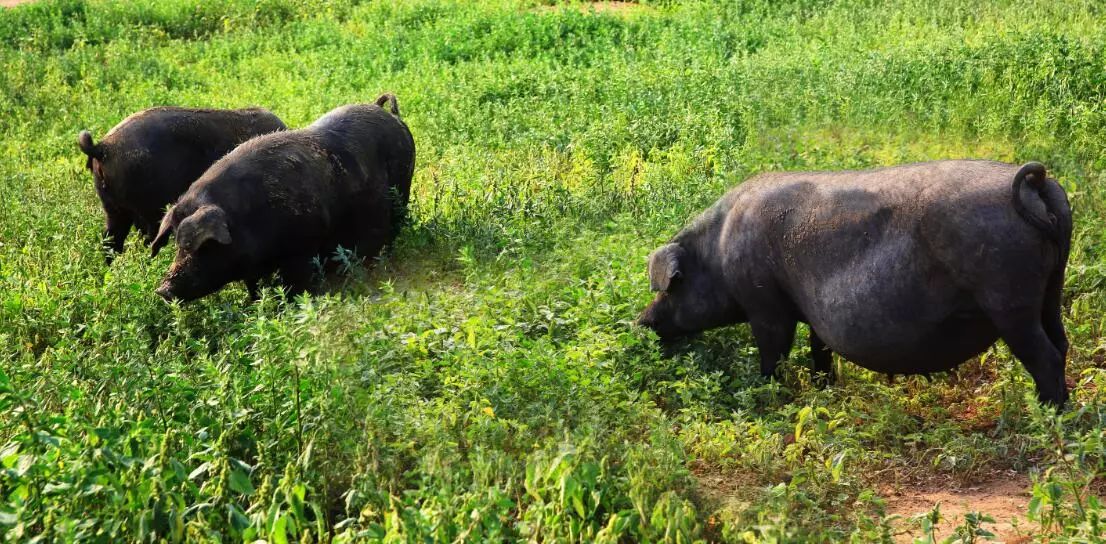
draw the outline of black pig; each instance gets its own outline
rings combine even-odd
[[[122,251],[132,225],[141,232],[147,245],[154,238],[166,207],[174,201],[211,165],[239,144],[256,136],[285,129],[283,122],[268,110],[257,108],[229,110],[190,109],[173,107],[156,107],[131,115],[117,125],[97,144],[87,130],[78,134],[78,146],[87,157],[86,166],[93,175],[96,189],[107,217],[103,235],[107,262],[111,262],[114,254]]]
[[[154,256],[166,243],[171,232],[175,232],[178,253],[157,293],[166,299],[188,301],[210,294],[230,282],[243,279],[254,298],[258,280],[276,271],[290,296],[307,290],[313,274],[315,257],[333,252],[339,246],[354,250],[362,258],[372,257],[395,238],[403,221],[414,168],[415,150],[411,133],[400,119],[395,97],[386,94],[371,105],[347,105],[333,110],[306,128],[264,135],[248,141],[211,166],[167,213],[151,246]]]
[[[1019,166],[989,161],[939,161],[866,171],[762,174],[739,185],[649,257],[650,287],[659,294],[638,320],[665,339],[739,322],[749,322],[758,347],[762,374],[772,375],[791,349],[797,321],[809,324],[815,371],[830,373],[832,350],[863,367],[891,375],[925,373],[952,369],[1002,338],[1033,377],[1041,401],[1061,406],[1068,397],[1064,374],[1068,344],[1061,318],[1061,294],[1071,238],[1072,216],[1065,193],[1038,162]]]

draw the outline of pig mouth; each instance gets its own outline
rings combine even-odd
[[[669,332],[665,334],[657,333],[659,346],[666,351],[677,351],[691,344],[696,338],[700,337],[700,333],[694,332]]]
[[[675,344],[695,336],[696,333],[677,330],[675,328],[662,326],[655,321],[644,315],[635,320],[636,325],[651,330],[655,333],[662,344]]]
[[[187,257],[181,262],[173,264],[157,289],[155,289],[155,293],[167,302],[173,302],[175,301],[186,302],[199,297],[191,295],[197,290],[188,274],[183,273],[184,266],[189,260]]]
[[[164,283],[156,289],[155,293],[167,302],[172,302],[177,299],[173,293],[170,286],[166,283]]]
[[[176,290],[166,282],[156,289],[154,292],[168,303],[177,302],[184,303],[192,301],[202,297],[210,293],[196,292],[190,289],[184,291]]]
[[[181,282],[179,276],[172,273],[164,279],[155,291],[156,294],[167,302],[175,302],[173,301],[186,302],[198,297],[191,296],[194,290],[190,285]]]
[[[159,287],[153,291],[167,302],[175,302],[186,303],[206,296],[219,290],[223,284],[216,284],[197,282],[190,276],[171,273],[168,277],[164,278]]]

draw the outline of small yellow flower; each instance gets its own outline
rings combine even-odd
[[[483,413],[492,418],[495,418],[495,413],[492,407],[488,406],[487,406],[482,409]]]

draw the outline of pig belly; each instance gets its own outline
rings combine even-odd
[[[850,345],[835,346],[827,341],[831,349],[857,365],[876,372],[899,374],[915,374],[945,371],[956,367],[986,350],[999,338],[990,320],[983,318],[952,317],[915,334],[903,335],[885,335],[871,340]]]
[[[899,374],[914,374],[949,370],[988,349],[998,338],[997,332],[969,292],[957,286],[946,272],[918,255],[916,247],[907,239],[898,244],[840,265],[835,272],[827,274],[810,290],[815,304],[801,305],[808,322],[830,348],[855,364],[874,371]]]

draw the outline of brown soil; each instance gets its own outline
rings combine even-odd
[[[702,499],[712,506],[717,507],[722,505],[729,500],[739,496],[742,490],[757,486],[756,478],[749,475],[734,471],[728,471],[714,467],[697,459],[689,464],[689,469],[695,477],[698,484],[698,491]]]
[[[35,0],[0,0],[0,7],[7,8],[34,1]]]
[[[1010,470],[990,474],[981,481],[964,484],[951,477],[938,477],[921,482],[906,480],[896,484],[887,484],[879,489],[879,495],[885,499],[886,514],[900,516],[893,524],[896,531],[895,543],[913,543],[915,538],[923,537],[920,525],[909,518],[928,513],[939,501],[941,517],[935,532],[938,542],[953,534],[955,528],[963,524],[965,513],[976,512],[990,516],[995,522],[982,524],[982,528],[994,534],[996,541],[1008,544],[1026,544],[1034,541],[1033,534],[1037,526],[1025,517],[1032,484],[1026,475]],[[755,475],[727,471],[699,462],[693,462],[688,466],[698,482],[698,494],[708,510],[727,510],[734,507],[740,509],[748,505],[747,490],[757,486]],[[717,521],[713,516],[708,522],[708,533],[718,532]]]
[[[950,536],[955,528],[964,522],[964,514],[968,512],[978,512],[989,515],[996,522],[983,524],[983,528],[995,534],[997,540],[1009,544],[1027,543],[1032,541],[1031,531],[1034,527],[1025,517],[1031,483],[1025,475],[1010,471],[998,474],[984,482],[962,486],[949,482],[933,483],[895,488],[889,486],[880,493],[886,500],[888,514],[896,514],[904,518],[896,523],[901,532],[896,535],[896,542],[909,543],[916,537],[922,537],[920,528],[906,519],[930,511],[936,503],[940,502],[941,520],[937,527],[936,535],[938,540]]]
[[[697,502],[701,503],[706,511],[716,511],[707,521],[705,529],[708,542],[721,542],[722,522],[718,514],[727,510],[741,511],[747,504],[744,500],[749,490],[759,487],[756,475],[722,469],[697,460],[688,465],[697,482]]]

